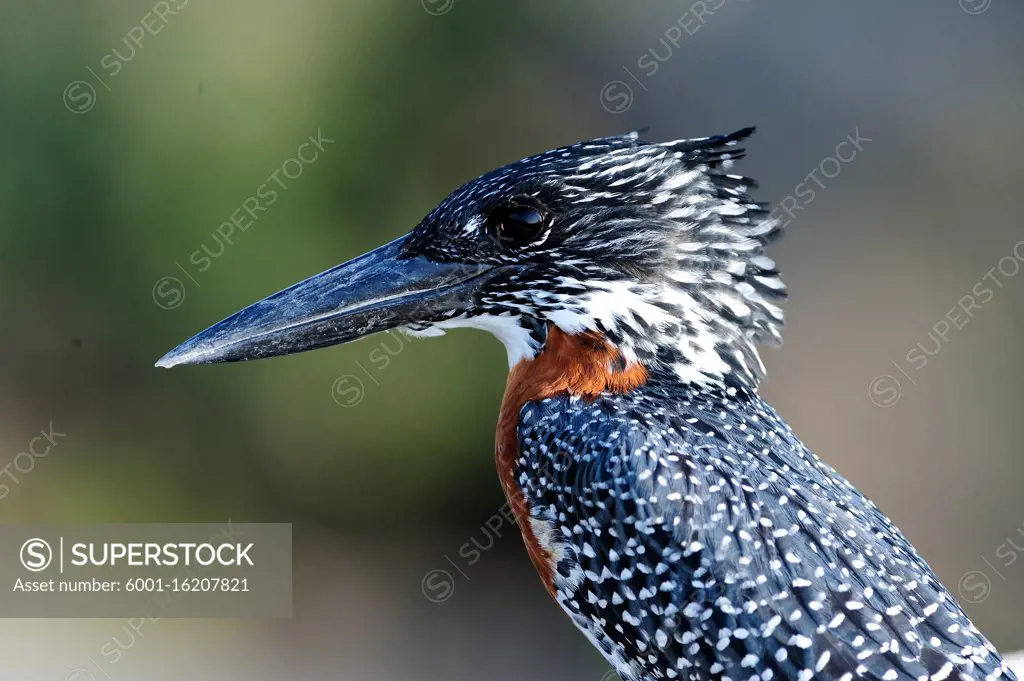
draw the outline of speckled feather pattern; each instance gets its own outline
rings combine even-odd
[[[560,395],[522,407],[516,476],[530,508],[532,525],[545,529],[549,552],[558,557],[555,573],[556,599],[576,624],[628,681],[662,679],[782,680],[833,679],[923,680],[1015,678],[903,535],[869,500],[804,446],[780,417],[749,388],[683,385],[670,373],[631,393],[602,396],[593,401]]]
[[[408,251],[438,261],[492,264],[487,282],[467,304],[409,329],[427,334],[462,325],[489,330],[505,342],[518,395],[532,395],[506,409],[511,429],[499,424],[498,465],[505,491],[517,502],[529,552],[559,604],[627,681],[666,679],[741,681],[1011,679],[1015,677],[895,525],[854,487],[810,452],[756,392],[764,371],[756,345],[781,341],[785,287],[766,250],[782,228],[752,196],[753,179],[728,173],[752,127],[726,135],[656,143],[632,134],[569,145],[498,168],[460,187],[433,210],[409,236]],[[618,359],[609,366],[591,366],[593,373],[629,371],[645,379],[613,393],[608,385],[549,388],[552,360],[540,360],[555,328],[564,336],[586,335]],[[551,215],[546,231],[510,250],[486,236],[493,208],[524,197]],[[530,370],[544,365],[530,394]]]

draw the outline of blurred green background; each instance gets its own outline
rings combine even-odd
[[[773,251],[791,288],[785,348],[764,353],[770,379],[763,392],[810,446],[866,492],[895,520],[995,643],[1006,650],[1024,647],[1024,562],[1006,542],[1024,546],[1020,428],[1024,275],[1008,274],[1020,239],[1024,6],[1007,0],[781,3],[724,0],[630,3],[397,1],[112,0],[73,3],[53,0],[0,7],[0,367],[0,459],[3,521],[283,521],[295,523],[295,616],[289,621],[159,621],[133,633],[122,620],[2,621],[0,679],[494,679],[600,680],[608,668],[545,595],[508,520],[493,465],[493,429],[507,368],[501,344],[478,331],[413,341],[398,334],[275,361],[162,371],[151,364],[176,343],[258,298],[406,232],[454,187],[495,166],[553,147],[648,125],[657,140],[713,134],[756,123],[760,129],[739,171],[761,179],[760,199],[796,203],[787,238]],[[988,272],[993,295],[978,311],[942,321]],[[46,457],[14,459],[49,424],[64,436]],[[269,183],[278,198],[250,224],[242,204]],[[829,165],[839,143],[858,132],[866,141],[851,161]],[[300,144],[317,135],[330,140],[312,163],[293,162]],[[225,242],[215,231],[233,215],[242,223]],[[124,654],[115,664],[98,652],[113,640]],[[481,555],[470,565],[463,548],[477,544]]]

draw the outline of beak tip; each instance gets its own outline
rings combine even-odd
[[[169,368],[174,367],[176,363],[173,357],[173,353],[168,353],[159,359],[154,365],[154,367],[159,368]]]
[[[191,342],[186,342],[176,347],[158,359],[154,365],[157,368],[163,368],[167,369],[186,364],[198,364],[210,361],[208,358],[209,353],[202,347],[191,347]]]
[[[183,354],[177,347],[164,355],[155,362],[154,367],[168,369],[183,363]]]

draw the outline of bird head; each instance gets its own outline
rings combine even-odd
[[[729,135],[660,143],[644,142],[637,133],[588,141],[536,155],[492,171],[456,189],[407,235],[248,306],[182,344],[160,359],[156,366],[247,360],[299,352],[349,341],[396,327],[415,335],[438,335],[450,328],[467,327],[488,330],[504,343],[511,365],[534,358],[555,326],[567,335],[596,334],[618,350],[625,362],[670,368],[687,381],[756,384],[764,373],[755,344],[780,340],[782,313],[776,303],[786,295],[775,265],[762,251],[780,231],[765,207],[749,198],[754,180],[723,172],[744,153],[736,144],[754,131],[748,128]]]

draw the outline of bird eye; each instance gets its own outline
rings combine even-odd
[[[501,246],[508,248],[519,248],[534,242],[544,233],[548,223],[547,215],[539,207],[513,202],[499,207],[493,211],[488,220],[488,235]]]

